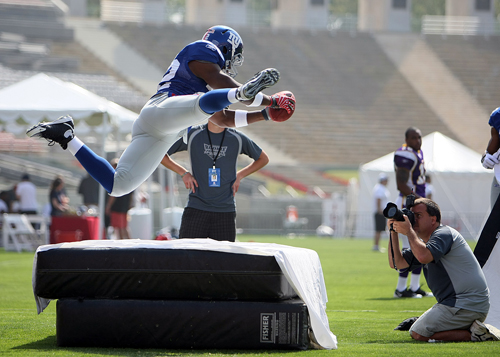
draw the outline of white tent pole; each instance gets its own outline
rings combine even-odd
[[[98,239],[101,240],[103,239],[104,222],[105,212],[105,191],[102,185],[100,185],[99,190],[99,232]],[[106,158],[106,154],[105,145],[107,133],[108,125],[108,114],[106,111],[103,115],[103,125],[102,144],[102,148],[101,153],[103,158]]]
[[[166,227],[167,225],[166,219],[164,214],[163,211],[165,208],[165,172],[166,168],[162,165],[159,165],[159,185],[160,187],[159,208],[161,227],[162,228]]]

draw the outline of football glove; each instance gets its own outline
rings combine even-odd
[[[274,109],[284,109],[286,110],[288,114],[292,114],[294,112],[295,108],[295,98],[292,92],[288,91],[284,91],[273,94],[270,98],[271,102],[270,107]]]
[[[483,156],[481,161],[484,168],[485,167],[487,169],[493,169],[493,168],[496,164],[500,163],[500,161],[498,157],[498,152],[492,155],[487,152],[483,155]]]
[[[280,109],[280,108],[275,109],[270,106],[269,106],[265,108],[264,108],[261,112],[265,120],[271,120],[275,122],[283,122],[287,120],[292,116],[294,112],[293,111],[289,113],[284,109]]]

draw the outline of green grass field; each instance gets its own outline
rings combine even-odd
[[[347,356],[500,356],[500,342],[466,343],[424,343],[412,341],[408,333],[393,330],[403,319],[419,315],[435,303],[435,298],[413,299],[396,299],[392,298],[398,274],[387,266],[387,255],[371,251],[371,240],[321,239],[315,237],[290,239],[276,236],[238,236],[239,240],[275,243],[312,249],[318,252],[321,261],[329,299],[327,313],[331,330],[338,337],[338,349],[329,351],[324,350],[292,351],[259,351],[211,350],[203,351],[169,350],[106,349],[92,348],[60,348],[56,346],[56,315],[54,302],[41,314],[37,316],[31,283],[33,253],[19,253],[0,251],[0,355],[5,356],[171,356],[288,356],[324,356],[328,355]]]

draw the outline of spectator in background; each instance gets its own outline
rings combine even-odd
[[[387,205],[390,200],[390,193],[387,187],[388,180],[388,176],[384,173],[380,173],[379,178],[379,182],[373,187],[374,209],[375,229],[374,244],[372,250],[375,251],[385,252],[385,249],[379,247],[380,237],[381,239],[381,233],[385,231],[386,227],[386,219],[383,214],[383,211]]]
[[[59,176],[52,181],[50,189],[49,198],[51,206],[51,216],[61,216],[65,214],[69,209],[69,198],[66,194],[65,185],[63,178]]]
[[[425,197],[431,199],[433,194],[434,188],[431,182],[431,177],[430,175],[426,175],[425,177],[426,181],[425,190]]]
[[[128,224],[128,219],[127,214],[128,210],[134,206],[134,191],[133,191],[123,196],[117,197],[113,196],[109,196],[107,200],[105,212],[106,215],[109,215],[110,219],[110,224],[113,228],[117,239],[130,239],[130,230]],[[116,158],[111,161],[111,167],[116,168],[118,164],[118,158]]]
[[[490,139],[486,149],[485,153],[482,157],[481,162],[483,166],[488,169],[492,169],[495,165],[500,163],[500,139],[499,135],[500,129],[500,107],[497,108],[491,113],[489,121],[490,129]],[[490,199],[491,207],[492,209],[497,199],[500,194],[500,185],[495,176],[494,176],[492,182]]]
[[[88,174],[81,181],[78,189],[78,193],[82,196],[83,205],[87,206],[93,205],[98,206],[99,198],[99,183]]]
[[[9,213],[9,208],[7,204],[8,196],[8,192],[6,191],[1,191],[0,194],[0,214],[7,213]]]
[[[425,169],[423,153],[421,149],[422,141],[422,135],[420,129],[413,127],[409,127],[405,133],[405,143],[394,154],[394,162],[396,177],[397,188],[400,193],[396,202],[399,207],[403,208],[407,196],[413,193],[418,198],[425,197]],[[411,276],[410,285],[407,289],[407,279],[409,274],[409,270],[400,270],[397,286],[393,296],[396,298],[402,298],[406,297],[415,298],[420,298],[424,296],[433,296],[432,294],[424,291],[420,286],[421,267],[413,270]],[[402,248],[406,250],[409,246],[407,237],[401,237],[402,241]]]
[[[19,203],[17,199],[16,193],[17,185],[16,183],[11,189],[7,190],[6,189],[5,201],[8,207],[8,213],[18,213],[19,209]]]
[[[21,182],[18,183],[16,187],[16,196],[19,203],[19,214],[25,214],[35,215],[38,213],[37,190],[36,186],[30,181],[30,177],[27,173],[22,176]]]
[[[190,190],[188,202],[182,217],[179,238],[210,238],[221,241],[236,241],[236,213],[235,196],[238,190],[242,179],[265,166],[269,161],[267,154],[254,142],[244,134],[232,128],[222,128],[210,121],[206,124],[192,127],[188,133],[186,143],[181,136],[170,148],[161,163],[169,169],[181,175],[186,188]],[[188,150],[192,168],[192,173],[169,157],[175,153]],[[245,154],[255,161],[237,172],[237,159],[240,154]]]

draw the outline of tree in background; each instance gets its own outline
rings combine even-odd
[[[358,0],[330,0],[330,12],[333,14],[352,14],[357,15],[358,9]]]

